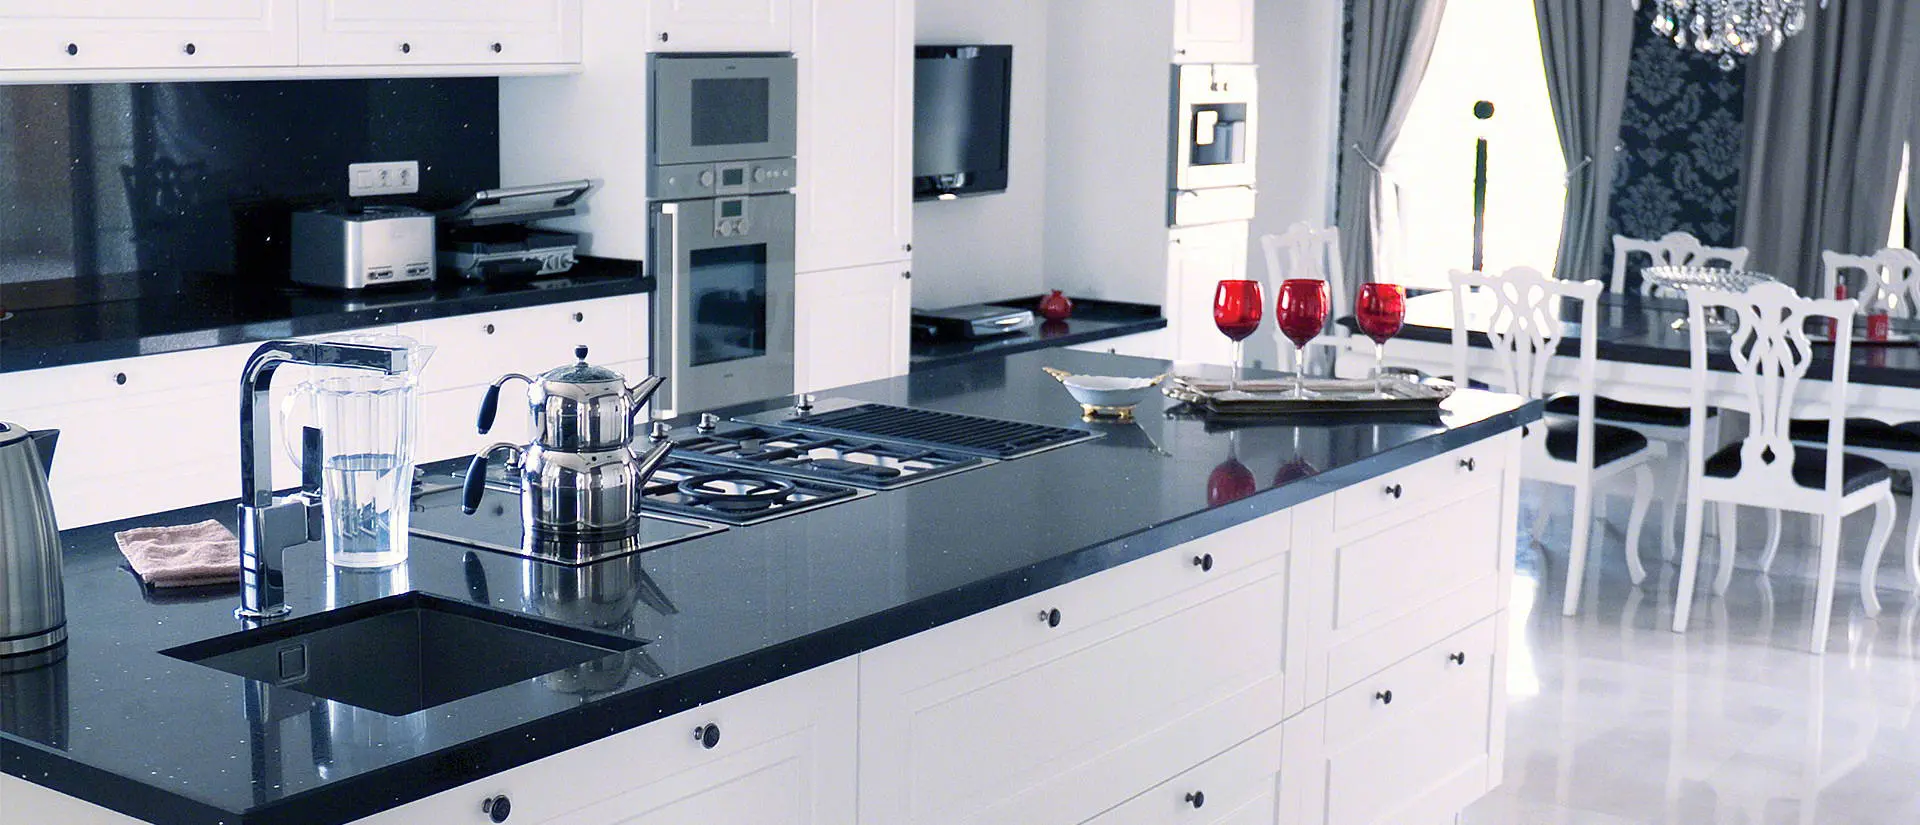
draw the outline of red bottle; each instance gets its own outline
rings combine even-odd
[[[1038,306],[1039,313],[1045,318],[1052,321],[1063,321],[1070,317],[1073,310],[1073,302],[1059,290],[1052,290],[1050,294],[1041,299]]]
[[[1890,329],[1890,314],[1885,290],[1874,290],[1874,297],[1869,306],[1866,322],[1866,340],[1874,342],[1884,342],[1888,340]]]

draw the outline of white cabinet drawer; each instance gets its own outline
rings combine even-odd
[[[1238,569],[1200,572],[1184,546],[861,655],[862,822],[1078,823],[1280,721],[1285,687],[1287,559],[1283,556]],[[1141,571],[1155,578],[1216,577],[1207,583],[1149,603],[1118,594],[1142,592]],[[1102,605],[1129,608],[1095,624],[1077,624],[1079,615],[1104,612]],[[1038,617],[1056,608],[1062,613],[1059,628]]]
[[[1500,699],[1506,668],[1497,650],[1499,633],[1505,632],[1503,611],[1328,699],[1325,712],[1323,819],[1324,825],[1358,825],[1434,821],[1459,809],[1489,789],[1503,726],[1496,724],[1505,704]]]
[[[238,392],[241,371],[257,344],[211,347],[170,353],[0,374],[0,418],[19,415],[28,426],[61,426],[59,422],[37,423],[26,420],[23,411],[95,401],[112,402],[139,394],[218,385],[233,389],[232,410],[237,416]]]
[[[597,364],[646,359],[646,314],[640,310],[645,296],[621,296],[607,298],[414,322],[401,324],[399,332],[439,348],[421,378],[426,392],[487,384],[510,371],[531,375],[571,362],[575,346],[589,346],[589,360]]]
[[[42,0],[0,0],[0,69],[79,70],[138,68],[163,69],[294,65],[296,56],[294,0],[98,0],[46,2]]]
[[[853,822],[857,665],[850,659],[829,664],[644,725],[359,821],[363,825],[407,825],[432,822],[447,825],[481,825],[490,821],[481,809],[481,801],[504,794],[511,801],[512,822],[565,824],[735,822],[835,825]],[[691,734],[708,723],[718,727],[718,742],[709,750]]]
[[[1501,487],[1479,489],[1421,518],[1334,547],[1327,662],[1329,690],[1337,690],[1437,640],[1442,634],[1474,622],[1500,608],[1497,583],[1503,554],[1514,550],[1500,547]]]
[[[1133,356],[1147,358],[1172,358],[1169,334],[1163,329],[1079,344],[1070,345],[1068,349],[1090,352]]]
[[[1458,499],[1464,489],[1496,484],[1509,455],[1507,439],[1496,437],[1409,466],[1343,489],[1335,494],[1334,520],[1337,533],[1369,532],[1413,518]]]
[[[1282,780],[1282,726],[1274,726],[1259,735],[1090,821],[1086,825],[1266,825],[1292,822],[1291,816],[1283,816],[1280,786]]]
[[[306,65],[494,65],[576,63],[581,60],[581,0],[408,0],[398,3],[387,0],[300,0],[299,46],[301,62]]]

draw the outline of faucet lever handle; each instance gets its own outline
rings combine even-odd
[[[299,498],[305,505],[306,541],[318,541],[324,537],[324,512],[321,505],[323,478],[324,446],[323,432],[315,427],[307,426],[302,428],[302,444],[301,483]]]

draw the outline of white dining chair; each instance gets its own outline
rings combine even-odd
[[[1337,360],[1339,353],[1350,349],[1358,339],[1345,325],[1333,322],[1353,314],[1353,296],[1346,282],[1338,227],[1317,227],[1306,222],[1295,222],[1282,233],[1262,235],[1260,239],[1266,263],[1268,295],[1277,295],[1279,283],[1289,279],[1319,279],[1327,282],[1330,302],[1328,317],[1330,323],[1326,332],[1308,345],[1326,350]],[[1275,324],[1276,342],[1281,352],[1291,351],[1291,343],[1286,341]]]
[[[1628,285],[1629,259],[1635,253],[1643,254],[1651,260],[1647,265],[1705,266],[1717,263],[1732,269],[1746,269],[1750,251],[1745,247],[1718,247],[1705,245],[1691,233],[1675,230],[1656,240],[1637,239],[1617,234],[1613,236],[1613,265],[1609,288],[1617,294],[1626,291]],[[1637,291],[1642,295],[1654,295],[1655,286],[1643,278]]]
[[[1627,473],[1634,473],[1633,500],[1627,532],[1626,557],[1635,582],[1645,578],[1637,546],[1653,489],[1650,462],[1660,455],[1644,435],[1625,427],[1595,422],[1594,393],[1598,357],[1597,336],[1583,335],[1578,339],[1577,414],[1572,417],[1550,415],[1540,424],[1523,428],[1523,477],[1573,488],[1574,510],[1562,614],[1570,616],[1577,612],[1591,535],[1595,491],[1600,486]],[[1496,370],[1488,383],[1512,393],[1538,399],[1546,396],[1549,364],[1556,358],[1569,322],[1563,319],[1573,314],[1583,330],[1597,329],[1597,300],[1605,285],[1597,280],[1574,282],[1557,280],[1528,267],[1515,267],[1498,276],[1477,272],[1452,271],[1450,277],[1454,309],[1452,353],[1455,382],[1464,384],[1469,376],[1468,303],[1490,299],[1495,303],[1485,325]]]
[[[1818,356],[1806,331],[1808,321],[1833,318],[1843,330],[1850,327],[1857,307],[1853,300],[1803,298],[1781,283],[1765,283],[1741,293],[1689,290],[1693,424],[1690,428],[1689,479],[1679,584],[1672,630],[1686,631],[1696,585],[1705,503],[1718,503],[1722,525],[1732,522],[1733,508],[1743,505],[1807,513],[1822,519],[1810,651],[1824,653],[1831,617],[1843,517],[1870,507],[1876,509],[1860,578],[1861,598],[1869,615],[1880,611],[1873,578],[1892,528],[1894,503],[1887,464],[1840,449],[1796,445],[1790,433],[1794,413],[1825,412],[1829,445],[1844,445],[1852,338],[1843,335],[1833,346],[1830,377],[1826,382],[1803,381]],[[1716,394],[1718,405],[1744,411],[1751,420],[1747,436],[1708,455],[1703,413],[1708,404],[1709,354],[1704,320],[1706,309],[1728,307],[1737,319],[1726,353],[1734,368],[1731,389]],[[1736,547],[1723,530],[1713,592],[1723,595],[1732,578]]]
[[[1827,250],[1822,253],[1824,275],[1822,297],[1834,296],[1837,286],[1845,282],[1849,289],[1848,295],[1865,307],[1885,298],[1891,298],[1892,311],[1904,318],[1920,318],[1920,255],[1908,249],[1894,247],[1883,249],[1871,255],[1853,255]],[[1857,274],[1857,278],[1848,279],[1849,274]]]

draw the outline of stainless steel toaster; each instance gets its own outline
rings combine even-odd
[[[420,210],[395,206],[374,206],[355,211],[336,209],[294,212],[291,239],[292,257],[291,276],[296,283],[336,290],[355,290],[392,284],[431,281],[435,276],[436,240],[434,215]]]

